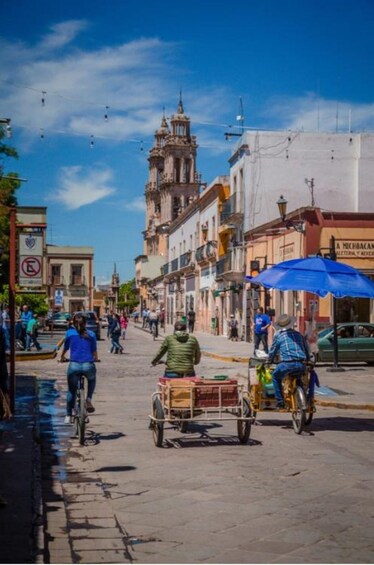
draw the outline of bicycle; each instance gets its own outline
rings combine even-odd
[[[284,399],[285,407],[280,409],[276,408],[276,401],[270,375],[267,374],[266,368],[271,368],[270,364],[264,360],[256,360],[254,367],[250,360],[249,369],[249,375],[248,390],[251,415],[255,420],[257,412],[270,409],[279,412],[290,412],[291,414],[293,427],[296,434],[301,434],[305,427],[311,424],[315,410],[314,393],[315,375],[312,375],[313,363],[306,362],[303,371],[291,371],[282,381],[282,391]]]
[[[87,413],[86,403],[85,382],[85,376],[83,372],[78,375],[78,380],[75,398],[74,410],[73,413],[72,418],[75,429],[76,435],[78,438],[80,445],[84,445],[85,441],[85,435],[86,425],[89,421]],[[59,362],[69,362],[68,358],[63,360]],[[99,363],[99,360],[95,361]]]
[[[80,445],[84,445],[85,441],[85,435],[86,425],[89,421],[87,414],[86,402],[85,387],[84,388],[85,375],[81,373],[78,377],[78,387],[77,385],[75,404],[73,417],[76,434],[78,437]]]

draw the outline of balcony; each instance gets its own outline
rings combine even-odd
[[[242,210],[243,206],[237,204],[237,193],[233,193],[222,205],[222,210],[220,216],[220,226],[222,227],[229,223],[234,223],[243,220],[243,214]]]
[[[180,256],[179,260],[180,268],[181,269],[188,267],[190,265],[191,257],[191,252],[189,251]]]
[[[245,275],[243,259],[243,254],[242,250],[238,249],[230,252],[223,256],[217,261],[216,266],[216,280],[221,279],[228,281],[241,282],[243,281]]]
[[[53,275],[49,277],[48,284],[51,286],[62,286],[66,283],[64,283],[64,278],[60,275]]]
[[[208,241],[205,247],[206,247],[206,256],[208,260],[216,259],[217,253],[217,241],[213,240],[209,241]]]
[[[73,286],[83,286],[86,284],[85,281],[85,277],[81,275],[72,275],[70,279],[70,285]]]
[[[170,273],[172,273],[178,271],[179,258],[176,258],[170,262]]]
[[[161,272],[162,276],[166,276],[169,272],[169,263],[164,264],[161,268]]]
[[[206,245],[204,244],[196,249],[195,254],[195,258],[197,263],[201,263],[205,261],[206,261],[207,257],[206,256]]]

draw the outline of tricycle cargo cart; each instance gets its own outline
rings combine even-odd
[[[161,448],[163,441],[164,423],[175,424],[182,433],[186,433],[190,422],[237,420],[237,432],[240,443],[246,444],[249,440],[252,419],[248,400],[244,396],[244,385],[239,385],[236,380],[221,375],[210,379],[199,377],[169,378],[160,377],[157,388],[152,397],[152,412],[150,417],[155,445]]]
[[[303,372],[291,372],[282,380],[282,391],[284,399],[285,408],[277,409],[271,374],[274,367],[265,361],[252,358],[249,363],[248,378],[248,391],[250,407],[250,413],[254,421],[258,411],[290,412],[295,433],[299,434],[303,431],[304,427],[311,423],[315,411],[314,392],[314,387],[317,383],[315,374],[313,370],[313,364],[309,363],[305,363],[305,367]]]

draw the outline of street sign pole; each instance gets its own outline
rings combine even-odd
[[[10,270],[9,279],[9,304],[10,326],[10,385],[9,389],[11,410],[14,415],[15,411],[16,382],[15,373],[15,303],[16,281],[16,207],[10,207],[10,233],[9,266]]]

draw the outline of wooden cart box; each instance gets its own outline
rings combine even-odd
[[[195,407],[198,408],[237,406],[239,402],[237,382],[235,378],[221,382],[217,382],[217,380],[203,380],[196,384],[195,395]]]
[[[201,382],[201,379],[197,377],[192,377],[178,378],[174,379],[161,377],[159,381],[162,386],[161,402],[167,407],[173,409],[187,409],[195,406],[196,381]]]

